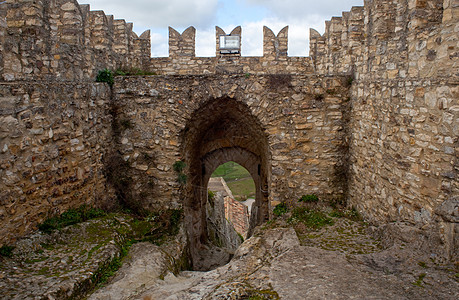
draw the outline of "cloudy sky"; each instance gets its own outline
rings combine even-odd
[[[242,56],[262,56],[262,33],[263,25],[269,26],[276,35],[284,26],[289,25],[289,56],[307,56],[309,28],[314,28],[323,34],[325,22],[333,16],[341,16],[342,11],[349,11],[352,6],[363,6],[363,0],[78,0],[80,4],[91,4],[91,10],[104,10],[106,14],[112,14],[117,19],[124,19],[128,22],[133,22],[135,32],[140,35],[144,30],[150,29],[152,40],[152,56],[157,57],[168,56],[168,25],[181,32],[189,26],[193,26],[197,29],[196,44],[196,56],[215,56],[215,26],[219,26],[228,34],[238,25],[242,25]]]

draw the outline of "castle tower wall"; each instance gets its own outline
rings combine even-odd
[[[353,8],[349,14],[344,13],[342,25],[337,17],[328,22],[323,36],[312,30],[311,38],[311,54],[318,73],[329,75],[348,75],[351,86],[351,105],[349,131],[350,152],[349,173],[349,204],[358,207],[367,218],[377,223],[393,221],[405,222],[416,228],[424,228],[424,237],[418,240],[420,249],[433,249],[439,246],[441,255],[457,260],[458,239],[455,233],[458,229],[457,218],[453,218],[454,210],[446,208],[457,207],[459,170],[457,166],[457,133],[459,128],[458,95],[458,59],[457,28],[459,1],[426,1],[420,0],[398,1],[394,0],[380,1],[367,0],[363,8]],[[352,34],[354,41],[345,41],[344,36]]]

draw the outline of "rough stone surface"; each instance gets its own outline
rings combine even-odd
[[[0,83],[0,223],[0,245],[35,230],[36,225],[51,215],[61,213],[70,207],[76,207],[84,204],[101,205],[114,198],[103,174],[103,160],[106,150],[112,139],[111,117],[109,113],[110,91],[106,85],[91,83],[69,83],[62,85],[49,82],[19,82],[14,83]]]
[[[285,200],[294,201],[303,194],[316,193],[328,198],[345,198],[374,224],[398,221],[410,224],[423,240],[426,235],[442,249],[437,254],[451,260],[458,259],[458,229],[456,200],[459,192],[458,134],[459,130],[458,62],[459,0],[405,0],[365,1],[363,7],[356,7],[328,21],[323,35],[311,29],[309,58],[287,57],[287,28],[277,34],[264,28],[264,57],[243,57],[240,53],[224,54],[217,48],[216,58],[197,58],[194,54],[195,29],[191,27],[181,34],[170,29],[170,56],[165,58],[150,58],[149,31],[137,37],[131,25],[71,0],[44,1],[8,0],[1,4],[0,19],[1,136],[0,140],[1,180],[0,219],[2,244],[30,231],[48,208],[60,211],[81,202],[94,203],[109,193],[100,172],[100,154],[109,149],[121,153],[131,166],[133,195],[142,208],[151,209],[158,206],[183,207],[192,245],[197,249],[207,239],[205,218],[206,188],[210,169],[229,159],[236,159],[250,171],[258,188],[249,230],[269,218],[271,206]],[[105,68],[138,68],[163,74],[157,77],[131,77],[116,80],[112,96],[84,81],[94,81],[97,71]],[[124,130],[110,143],[106,124],[89,126],[95,113],[104,121],[117,113]],[[172,166],[179,159],[188,164],[182,175],[174,173]],[[105,101],[113,97],[110,111],[101,112]],[[177,175],[187,176],[187,183],[180,186],[177,182]],[[242,35],[242,27],[236,27],[230,34]],[[56,118],[59,125],[55,128],[46,122]],[[226,32],[216,27],[216,38]]]
[[[163,281],[157,282],[138,299],[242,299],[257,295],[261,296],[285,299],[399,299],[456,299],[458,295],[458,285],[454,278],[454,273],[428,262],[426,267],[421,267],[416,260],[425,258],[416,257],[411,248],[405,251],[395,248],[383,250],[368,254],[345,254],[338,251],[329,251],[317,247],[301,246],[293,228],[267,230],[254,236],[243,243],[229,264],[209,272],[183,272],[178,276],[166,276]],[[426,274],[421,282],[422,287],[413,284],[419,279],[419,274]],[[328,229],[329,234],[337,236],[335,229]],[[352,240],[348,234],[347,239]]]
[[[180,260],[186,252],[185,248],[187,244],[184,228],[175,240],[161,246],[154,245],[146,242],[134,244],[131,248],[128,256],[124,262],[122,267],[106,286],[90,295],[88,300],[102,300],[109,299],[111,300],[132,299],[137,297],[144,292],[148,287],[153,285],[167,276],[173,276],[174,272],[179,271]]]

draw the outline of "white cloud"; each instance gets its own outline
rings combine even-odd
[[[171,26],[180,28],[192,25],[196,27],[203,27],[214,24],[218,5],[218,0],[133,0],[126,1],[105,0],[81,0],[80,3],[89,3],[91,6],[91,10],[103,10],[108,14],[112,14],[118,19],[123,19],[127,18],[137,26],[146,28],[163,27]]]
[[[216,18],[228,15],[219,13],[219,9],[226,9],[231,6],[223,0],[132,0],[128,1],[114,0],[81,0],[80,3],[91,3],[91,10],[104,10],[106,14],[113,14],[116,19],[123,19],[134,24],[134,30],[140,35],[145,29],[151,29],[152,57],[163,57],[168,56],[168,36],[167,27],[170,26],[181,32],[189,26],[193,26],[197,28],[196,45],[196,55],[206,57],[215,55],[215,25],[224,20]],[[308,48],[309,28],[314,28],[323,34],[324,30],[325,20],[329,20],[334,15],[341,15],[341,11],[349,11],[353,5],[363,5],[363,0],[225,0],[226,2],[237,1],[245,5],[238,7],[237,15],[244,20],[239,24],[230,24],[222,28],[228,33],[238,25],[242,25],[242,56],[262,56],[262,34],[264,25],[268,26],[276,35],[284,26],[289,25],[289,56],[308,56]],[[251,9],[258,11],[257,17],[262,20],[252,19]],[[259,12],[267,10],[267,15]]]
[[[301,20],[309,17],[313,15],[320,15],[328,19],[334,16],[341,16],[342,11],[349,11],[352,6],[363,6],[363,0],[309,0],[246,0],[248,3],[265,7],[269,9],[272,15],[284,20],[290,20],[294,19]]]

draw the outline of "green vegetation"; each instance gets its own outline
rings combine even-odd
[[[425,262],[421,261],[417,263],[419,264],[418,265],[422,267],[423,268],[427,268],[427,264]]]
[[[240,165],[236,163],[231,161],[221,165],[212,173],[211,177],[223,177],[224,180],[228,182],[240,179],[247,178],[251,178],[250,174],[245,168]]]
[[[353,207],[354,208],[349,209],[344,212],[345,216],[346,217],[354,221],[362,221],[363,219],[359,212]]]
[[[292,212],[292,216],[287,221],[292,224],[302,223],[308,227],[314,229],[318,229],[327,225],[333,225],[334,221],[323,212],[319,210],[304,208],[306,207],[295,207]]]
[[[105,82],[109,84],[111,86],[113,86],[114,82],[114,76],[112,71],[106,68],[107,69],[101,70],[99,71],[97,76],[96,78],[96,82]]]
[[[44,232],[49,233],[56,229],[60,229],[65,227],[71,225],[83,222],[92,219],[103,216],[107,213],[99,209],[88,207],[87,205],[83,205],[78,208],[74,209],[70,209],[61,214],[62,215],[52,217],[47,219],[42,223],[38,225],[38,229]]]
[[[15,247],[13,246],[5,245],[1,247],[0,248],[0,256],[5,257],[12,257],[13,255],[13,251]]]
[[[213,200],[215,196],[215,193],[213,191],[209,190],[208,191],[208,198],[209,200]]]
[[[114,75],[117,76],[142,76],[157,75],[157,73],[155,72],[153,72],[142,70],[138,68],[135,68],[131,69],[118,69],[116,70]]]
[[[256,194],[255,184],[252,178],[245,178],[247,179],[236,180],[238,181],[227,182],[228,187],[229,187],[236,199],[236,200],[241,201],[247,200],[249,198],[255,198]]]
[[[423,287],[423,280],[427,274],[425,273],[421,273],[418,277],[417,281],[413,282],[412,284],[416,286]]]
[[[241,241],[241,243],[244,242],[244,238],[240,233],[236,232]]]
[[[299,200],[299,202],[314,203],[319,201],[318,195],[317,197],[315,194],[306,194],[308,195],[303,195]]]
[[[246,297],[248,298],[244,298],[242,299],[257,300],[277,299],[281,299],[280,298],[277,292],[272,289],[268,289],[260,290],[251,289],[246,291]]]
[[[255,197],[255,184],[249,172],[245,168],[240,165],[236,163],[231,161],[221,165],[214,171],[211,177],[223,177],[236,199],[240,201]]]
[[[283,202],[275,206],[274,211],[273,209],[273,214],[279,217],[288,212],[288,208],[286,204],[286,203]]]
[[[134,127],[132,123],[129,119],[124,119],[120,121],[120,124],[123,130],[130,129],[132,129]]]
[[[181,185],[185,185],[187,181],[187,175],[183,173],[183,172],[186,167],[186,163],[180,160],[181,161],[177,161],[173,164],[173,168],[174,170],[177,174],[177,182]]]
[[[186,164],[186,163],[180,160],[181,161],[177,161],[173,164],[173,168],[175,172],[179,173],[183,172],[184,168],[185,170]]]

